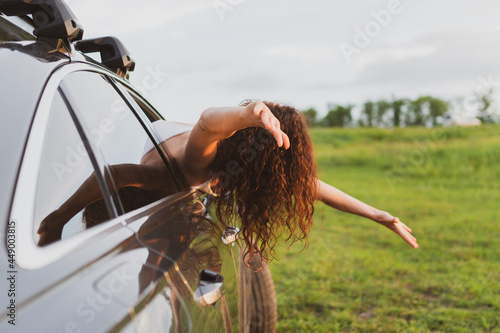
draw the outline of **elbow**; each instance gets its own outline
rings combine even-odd
[[[316,181],[316,200],[320,201],[324,203],[325,203],[324,192],[323,194],[324,189],[322,186],[322,181],[318,179]]]
[[[202,112],[199,119],[197,123],[200,130],[200,131],[206,135],[210,136],[214,136],[216,133],[212,119],[213,119],[213,108],[208,108]]]

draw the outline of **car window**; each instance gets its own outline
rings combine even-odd
[[[161,140],[165,133],[155,132],[154,122],[164,120],[163,116],[139,95],[128,87],[126,86],[122,86],[125,92],[132,98],[132,102],[137,110],[144,115],[145,122],[148,122],[151,127],[152,131],[156,133],[159,140]],[[165,157],[168,162],[171,171],[175,176],[181,189],[188,190],[190,187],[178,165],[164,145],[161,145],[160,148]],[[192,125],[183,123],[177,123],[185,128],[192,128]]]
[[[56,93],[52,103],[45,136],[43,140],[42,156],[40,162],[36,192],[34,216],[35,241],[41,246],[49,244],[57,240],[71,236],[86,229],[85,205],[78,201],[70,199],[86,184],[91,183],[95,178],[94,169],[88,154],[66,105],[60,94]],[[108,220],[110,215],[106,208],[101,212],[103,220]],[[101,190],[97,184],[94,189],[95,195],[102,197]]]
[[[98,151],[109,173],[109,184],[115,197],[115,201],[120,205],[120,212],[127,212],[141,207],[180,190],[175,180],[162,157],[158,152],[142,124],[134,113],[106,76],[91,72],[82,72],[70,73],[62,82],[61,86],[71,105],[80,120],[89,140]]]

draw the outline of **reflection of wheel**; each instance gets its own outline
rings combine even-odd
[[[240,332],[249,333],[264,333],[276,331],[277,313],[277,307],[274,287],[271,273],[267,264],[260,271],[255,271],[244,264],[244,259],[240,258],[239,268],[240,276]],[[259,267],[259,257],[257,254],[252,257],[252,266]]]

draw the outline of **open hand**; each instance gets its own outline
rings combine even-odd
[[[399,218],[393,216],[388,213],[384,212],[386,215],[382,217],[376,221],[391,230],[397,234],[410,245],[417,250],[418,245],[415,237],[411,235],[412,230],[399,220]]]
[[[38,246],[44,246],[54,242],[60,240],[62,235],[62,231],[65,225],[69,219],[65,216],[59,210],[55,210],[46,217],[41,223],[39,228],[37,232],[40,236]]]
[[[283,147],[287,150],[290,146],[290,142],[289,138],[286,133],[281,130],[279,121],[270,110],[265,103],[258,101],[260,102],[252,102],[246,106],[242,116],[244,117],[246,122],[251,126],[258,127],[262,127],[269,131],[273,136],[277,143],[279,147]]]

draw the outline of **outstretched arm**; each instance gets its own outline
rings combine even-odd
[[[261,127],[267,129],[274,137],[278,145],[288,149],[290,142],[288,137],[280,128],[280,122],[272,113],[265,103],[261,102],[252,102],[246,106],[238,107],[223,107],[211,108],[204,111],[198,121],[193,128],[182,155],[179,162],[187,177],[192,186],[203,182],[210,178],[209,171],[209,167],[216,155],[218,141],[225,139],[231,136],[238,130],[250,127]]]
[[[379,210],[364,203],[352,197],[332,186],[318,179],[318,199],[329,206],[347,213],[355,214],[372,220],[388,228],[397,234],[410,245],[416,249],[418,245],[415,238],[411,234],[411,229],[409,228],[396,217],[384,211]]]
[[[60,239],[64,225],[68,222],[79,212],[87,206],[96,201],[102,199],[102,193],[95,173],[92,173],[82,184],[59,208],[52,212],[41,222],[37,233],[40,235],[39,246],[43,246]],[[150,191],[167,188],[169,177],[163,176],[166,171],[166,167],[151,165],[123,164],[110,166],[110,171],[114,179],[114,184],[117,190],[127,186],[132,186]],[[114,187],[108,178],[108,186],[111,191]]]

